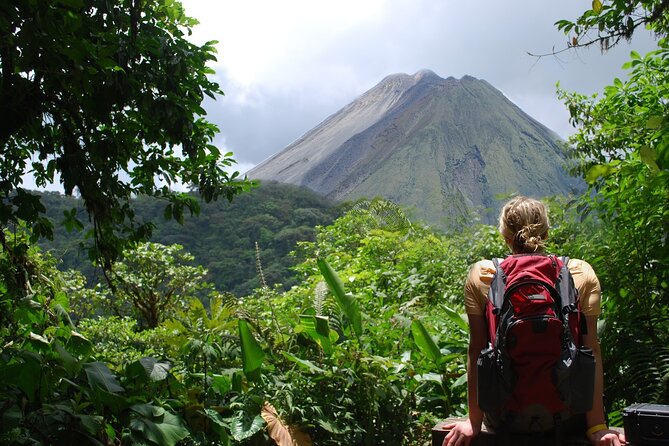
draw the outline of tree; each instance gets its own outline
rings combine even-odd
[[[635,401],[662,402],[669,398],[666,378],[669,374],[669,311],[669,166],[669,113],[666,106],[669,99],[669,44],[665,38],[658,40],[658,49],[644,56],[632,51],[630,61],[623,66],[630,71],[627,81],[615,79],[612,85],[606,86],[601,97],[558,91],[570,111],[572,124],[579,130],[569,139],[571,158],[575,160],[574,171],[584,175],[590,186],[589,193],[581,198],[579,206],[583,218],[590,214],[598,230],[591,244],[598,245],[591,260],[599,274],[605,300],[603,305],[605,318],[602,343],[605,361],[606,386],[612,399],[608,403],[615,410]],[[572,37],[571,47],[584,46],[599,42],[604,51],[624,39],[630,40],[636,29],[643,24],[662,38],[669,32],[669,1],[655,0],[632,2],[594,0],[591,8],[575,21],[561,20],[555,24]]]
[[[639,28],[647,27],[656,33],[660,37],[666,36],[669,29],[669,0],[643,0],[639,1],[619,0],[592,0],[592,7],[575,20],[560,20],[556,22],[556,26],[570,37],[568,41],[568,48],[585,47],[594,44],[599,44],[603,50],[607,50],[623,40],[629,41]]]
[[[183,250],[181,245],[166,246],[156,243],[142,243],[124,253],[124,260],[115,265],[111,278],[112,296],[102,296],[101,303],[117,316],[134,316],[142,326],[155,329],[160,323],[174,315],[177,311],[186,309],[202,290],[206,290],[209,286],[203,279],[207,271],[200,266],[192,266],[193,256]]]
[[[603,335],[604,350],[609,363],[607,367],[607,387],[623,405],[638,401],[665,401],[669,396],[664,376],[669,376],[669,337],[669,241],[667,237],[669,229],[669,125],[666,109],[669,92],[669,43],[661,39],[658,50],[643,57],[633,52],[632,59],[626,66],[630,71],[629,79],[624,82],[618,79],[604,89],[602,98],[560,92],[571,113],[573,123],[580,128],[571,139],[571,156],[580,162],[575,169],[586,176],[592,192],[583,198],[580,208],[591,211],[600,221],[600,254],[594,260],[607,301],[605,305],[606,329]]]
[[[201,103],[206,95],[212,98],[222,93],[218,85],[207,76],[214,72],[206,65],[215,59],[214,41],[198,46],[185,39],[197,21],[186,16],[180,3],[173,0],[158,0],[110,2],[101,0],[19,0],[0,4],[0,192],[3,200],[0,206],[0,227],[22,219],[30,224],[35,238],[51,235],[53,225],[42,215],[44,208],[38,196],[22,189],[24,175],[32,173],[38,186],[42,187],[59,181],[67,195],[80,194],[93,225],[94,244],[91,254],[108,262],[117,257],[127,241],[147,239],[153,227],[151,222],[135,222],[131,198],[138,195],[156,196],[168,200],[164,216],[181,221],[186,208],[191,214],[199,212],[199,204],[192,196],[172,190],[173,185],[183,183],[197,190],[204,201],[209,202],[222,196],[228,199],[251,185],[246,181],[237,181],[238,172],[230,174],[225,171],[234,161],[211,143],[218,128],[206,120]],[[65,216],[71,225],[82,226],[72,213]]]

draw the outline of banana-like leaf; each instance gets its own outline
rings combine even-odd
[[[469,326],[466,320],[458,313],[454,310],[444,305],[443,308],[450,321],[451,321],[463,331],[468,332]]]
[[[260,414],[267,424],[267,431],[271,438],[276,442],[277,446],[313,446],[310,436],[291,425],[287,425],[279,416],[275,408],[269,402],[265,402]]]
[[[337,274],[324,259],[320,258],[317,261],[318,268],[332,291],[338,304],[346,315],[356,335],[361,337],[362,331],[362,324],[361,313],[356,298],[344,292],[343,283]]]
[[[330,339],[330,331],[329,322],[327,317],[303,314],[300,317],[300,323],[304,328],[305,332],[322,348],[325,353],[329,355],[334,351]]]
[[[286,352],[283,352],[283,356],[287,359],[297,364],[306,370],[314,373],[318,373],[325,374],[326,372],[325,370],[317,366],[311,361],[299,358]]]
[[[249,377],[259,370],[264,359],[265,354],[253,335],[246,321],[242,319],[239,319],[239,334],[241,342],[243,372]]]
[[[436,364],[440,363],[442,355],[438,347],[429,333],[420,320],[416,319],[412,321],[411,329],[414,340],[419,349],[431,360]]]

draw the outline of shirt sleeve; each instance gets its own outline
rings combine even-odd
[[[488,292],[495,270],[493,263],[489,260],[484,260],[478,262],[471,266],[465,283],[464,292],[465,310],[468,315],[484,315],[487,301]]]
[[[598,316],[601,312],[601,289],[599,281],[592,266],[583,260],[575,259],[570,259],[568,265],[570,271],[574,280],[575,285],[579,292],[581,307],[583,314],[587,316]]]

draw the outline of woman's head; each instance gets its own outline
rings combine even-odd
[[[545,206],[542,202],[534,199],[522,196],[518,196],[507,202],[502,209],[499,220],[499,230],[511,248],[513,253],[528,253],[543,252],[545,245],[545,241],[548,237],[549,222]]]

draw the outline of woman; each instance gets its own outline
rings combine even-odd
[[[464,421],[443,426],[445,430],[450,430],[443,443],[444,446],[467,446],[480,431],[484,418],[484,413],[477,405],[477,369],[476,365],[479,354],[488,344],[485,314],[488,292],[495,270],[492,260],[484,260],[473,265],[468,275],[464,290],[466,311],[468,315],[470,331],[467,366],[468,380],[468,397],[469,417]],[[581,307],[587,323],[587,333],[583,337],[584,345],[592,349],[596,362],[595,386],[592,409],[585,414],[585,434],[593,445],[619,446],[625,443],[624,436],[613,430],[609,429],[606,423],[603,404],[603,375],[600,346],[597,337],[597,319],[600,312],[601,292],[599,282],[592,268],[586,261],[571,259],[567,264],[580,295]],[[513,255],[522,254],[543,254],[548,236],[549,223],[545,207],[541,202],[527,197],[519,196],[506,203],[500,214],[499,229]]]

